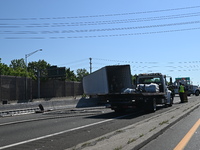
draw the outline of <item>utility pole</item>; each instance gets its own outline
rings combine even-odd
[[[90,62],[90,73],[92,73],[92,58],[89,58]]]

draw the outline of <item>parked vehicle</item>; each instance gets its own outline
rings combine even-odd
[[[166,80],[166,76],[160,73],[140,74],[136,77],[134,85],[132,81],[132,76],[130,70],[130,65],[118,65],[116,66],[108,66],[104,67],[89,75],[83,78],[83,87],[85,95],[96,95],[103,98],[107,100],[110,105],[111,109],[117,112],[126,110],[127,109],[133,109],[137,108],[139,109],[143,109],[147,112],[152,112],[156,111],[157,104],[162,104],[168,106],[172,106],[173,102],[173,96],[172,92],[168,88],[168,83]]]
[[[192,94],[198,96],[199,96],[200,92],[200,88],[196,85],[193,85],[191,81],[190,82],[190,77],[183,77],[179,78],[175,78],[174,87],[175,94],[176,94],[180,93],[178,91],[180,84],[180,83],[184,84],[185,88],[186,86],[187,95],[190,96]]]

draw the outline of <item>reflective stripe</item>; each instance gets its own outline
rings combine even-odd
[[[184,86],[182,85],[180,85],[179,91],[180,93],[184,93]]]

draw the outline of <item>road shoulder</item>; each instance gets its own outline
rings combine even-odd
[[[89,141],[79,144],[74,147],[67,149],[68,150],[92,150],[90,149],[97,150],[108,149],[127,150],[138,149],[140,148],[162,133],[171,126],[187,115],[189,113],[195,109],[200,106],[200,101],[191,99],[188,103],[179,104],[175,104],[173,108],[167,111],[147,119],[145,119],[139,122],[132,125],[113,132],[109,133],[105,135]]]

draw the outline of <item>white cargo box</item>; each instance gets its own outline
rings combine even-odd
[[[88,75],[83,78],[83,89],[85,94],[90,95],[101,95],[113,93],[121,93],[121,90],[127,88],[132,88],[132,82],[131,78],[130,65],[116,65],[112,66],[106,66]]]

